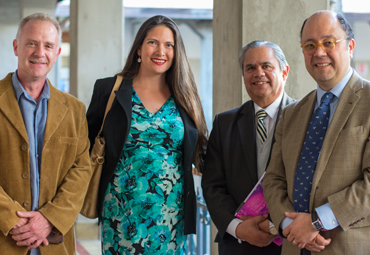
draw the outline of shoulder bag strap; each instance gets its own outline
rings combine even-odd
[[[123,79],[123,76],[121,75],[117,75],[117,77],[116,81],[112,90],[106,107],[104,116],[101,128],[98,134],[99,137],[101,133],[104,126],[104,124],[106,116],[110,109],[115,98],[115,94],[114,92],[118,90],[120,86]]]

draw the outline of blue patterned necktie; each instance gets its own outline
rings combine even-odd
[[[301,155],[296,171],[294,183],[293,201],[294,209],[298,212],[309,212],[309,204],[312,182],[317,162],[321,149],[328,125],[330,114],[330,103],[334,96],[331,92],[326,92],[323,97],[320,105],[312,115],[310,123],[308,127],[304,143],[302,148]]]
[[[263,121],[267,114],[264,110],[263,111],[262,109],[258,111],[257,114],[256,113],[258,119],[257,132],[258,133],[262,144],[266,141],[267,137],[267,133],[265,125]]]

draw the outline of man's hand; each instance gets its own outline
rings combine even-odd
[[[283,230],[283,235],[287,237],[287,240],[302,249],[306,246],[306,244],[313,240],[318,235],[319,231],[317,231],[313,228],[312,223],[311,214],[307,213],[303,213],[287,212],[284,214],[289,218],[294,219],[294,221],[288,226]]]
[[[9,232],[12,236],[12,238],[16,241],[18,246],[28,246],[28,249],[33,249],[38,247],[42,242],[44,245],[48,245],[46,238],[52,230],[53,226],[40,212],[32,211],[26,212],[22,212],[18,211],[17,214],[21,219],[15,227]]]
[[[310,242],[307,243],[305,247],[306,249],[311,251],[314,252],[319,252],[323,250],[324,250],[325,246],[329,245],[331,241],[331,239],[326,239],[322,236],[319,234],[318,234],[315,239]]]
[[[238,225],[236,229],[236,236],[239,238],[244,240],[253,245],[260,247],[264,247],[270,244],[275,238],[276,237],[267,233],[266,233],[259,228],[259,224],[265,221],[267,221],[268,223],[267,215],[262,215],[264,216],[248,217],[241,217],[243,221],[243,222]]]
[[[26,218],[21,218],[18,222],[13,228],[13,229],[11,230],[16,229],[25,225],[28,223],[28,219]]]
[[[270,234],[270,230],[269,221],[270,220],[266,219],[262,221],[258,224],[259,229],[264,232]],[[240,215],[240,219],[244,221],[248,219],[253,218],[252,216]]]
[[[271,235],[270,230],[269,221],[270,220],[266,219],[264,220],[258,224],[259,229],[264,232]]]

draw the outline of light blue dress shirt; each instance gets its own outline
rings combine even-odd
[[[17,76],[17,70],[12,76],[12,82],[15,93],[20,109],[27,132],[29,147],[30,166],[31,198],[31,211],[38,211],[39,195],[39,184],[41,160],[43,143],[46,123],[48,100],[50,97],[50,88],[46,79],[43,90],[37,103],[22,86]],[[40,255],[39,248],[31,249],[31,255]]]
[[[329,230],[333,229],[339,225],[339,224],[331,208],[329,203],[325,204],[315,209],[323,225],[323,229]],[[334,97],[330,104],[329,129],[332,118],[334,114],[343,90],[350,79],[353,73],[353,69],[351,68],[341,82],[331,89],[330,92],[334,94]],[[322,90],[317,84],[317,98],[315,106],[315,111],[319,107],[322,97],[327,91]],[[292,219],[285,217],[280,225],[283,230],[290,224],[294,221]]]

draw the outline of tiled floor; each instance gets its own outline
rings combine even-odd
[[[76,242],[77,255],[101,255],[101,245],[100,240],[93,240],[77,239]]]

